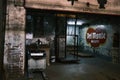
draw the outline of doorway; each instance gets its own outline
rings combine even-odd
[[[56,61],[64,61],[62,62],[71,61],[78,61],[78,35],[79,29],[78,25],[77,16],[73,14],[64,13],[60,12],[49,12],[49,14],[44,11],[32,9],[26,9],[27,12],[26,17],[26,46],[30,45],[34,45],[37,39],[39,39],[41,40],[43,45],[47,45],[49,48],[49,60],[48,60],[50,63],[53,57]],[[26,57],[28,57],[27,54]],[[27,47],[26,48],[27,50]]]
[[[78,33],[77,20],[76,15],[70,14],[57,14],[57,25],[56,29],[57,27],[56,31],[57,29],[56,34],[56,38],[55,36],[56,40],[56,51],[57,49],[56,54],[57,60],[61,62],[74,62],[78,61]]]

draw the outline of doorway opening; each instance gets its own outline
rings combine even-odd
[[[36,42],[39,38],[42,44],[40,48],[43,48],[41,49],[48,47],[47,56],[47,64],[50,64],[51,62],[60,61],[78,61],[78,39],[79,39],[78,35],[79,31],[78,32],[79,27],[81,24],[82,23],[78,20],[77,19],[76,15],[72,14],[56,12],[49,12],[49,14],[44,11],[37,10],[33,9],[26,9],[26,42],[26,54],[27,54],[30,48],[27,47],[31,46],[32,49],[35,48]],[[28,59],[28,56],[29,55],[26,55],[27,58],[25,59]]]
[[[78,28],[77,21],[78,23],[76,16],[76,15],[71,14],[67,14],[67,16],[64,14],[59,14],[57,17],[57,22],[58,20],[57,24],[56,39],[56,44],[57,42],[56,49],[57,52],[55,53],[58,53],[57,58],[58,61],[67,62],[75,62],[79,61],[78,56],[78,34],[79,36],[78,32]],[[65,24],[60,24],[60,22],[62,22]]]

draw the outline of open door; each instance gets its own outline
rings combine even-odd
[[[58,50],[58,57],[59,59],[63,59],[66,58],[66,40],[65,36],[58,36],[57,38],[57,42],[58,46],[57,44]]]
[[[64,16],[60,17],[62,16],[57,16],[57,24],[56,29],[57,27],[56,32],[56,51],[57,49],[56,53],[57,55],[56,57],[58,61],[67,62],[71,62],[76,61],[74,62],[78,61],[78,35],[77,30],[78,30],[76,26],[76,19],[77,21],[76,17],[72,18],[68,16]]]
[[[66,59],[68,60],[77,61],[78,59],[78,36],[76,35],[67,35],[66,42]]]
[[[79,32],[78,34],[79,30],[78,32],[79,29],[77,25],[77,18],[76,17],[74,18],[67,18],[67,23],[66,36],[66,59],[72,61],[78,61],[78,36]]]
[[[57,61],[61,61],[61,60],[65,59],[66,55],[66,17],[62,17],[64,16],[60,17],[62,16],[56,16],[56,32],[55,30],[56,34],[55,36],[56,44],[55,42],[56,50],[55,48],[56,52],[56,59]]]

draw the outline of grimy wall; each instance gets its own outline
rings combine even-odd
[[[6,44],[4,46],[4,62],[5,64],[9,64],[9,61],[7,59],[9,51],[9,50],[18,48],[17,49],[19,52],[20,50],[20,53],[22,60],[20,65],[18,64],[20,68],[20,69],[24,70],[24,64],[25,46],[25,20],[26,12],[24,7],[29,8],[47,10],[52,10],[65,11],[78,12],[95,13],[107,14],[114,15],[120,15],[120,1],[118,0],[106,0],[103,7],[101,8],[100,9],[100,4],[99,0],[81,0],[75,1],[73,5],[71,5],[71,1],[65,0],[25,0],[25,6],[17,6],[14,4],[14,0],[8,0],[7,1],[6,21],[5,38],[5,43],[3,42],[4,40],[4,27],[1,27],[4,24],[1,24],[3,20],[3,10],[2,6],[3,0],[0,2],[0,33],[0,45]],[[2,58],[2,54],[3,50],[2,46],[0,46],[0,59],[3,59]],[[16,3],[19,5],[19,4],[23,3],[24,0],[19,0],[20,2]],[[0,72],[2,68],[2,63],[1,61],[0,63]],[[10,79],[13,80],[15,79],[13,79],[12,78]],[[12,76],[10,74],[10,77]],[[104,0],[100,0],[102,1]],[[13,73],[12,75],[14,75]],[[16,1],[18,0],[15,0]]]
[[[18,6],[14,4],[14,0],[9,0],[7,1],[6,20],[5,36],[4,51],[4,65],[5,71],[7,76],[6,77],[7,80],[17,80],[22,77],[23,77],[24,73],[24,63],[25,47],[25,10],[23,6]]]

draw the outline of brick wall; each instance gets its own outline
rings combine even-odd
[[[8,0],[7,9],[6,22],[5,37],[4,52],[4,64],[6,75],[6,79],[9,80],[19,80],[19,78],[24,76],[24,63],[25,47],[25,11],[24,7],[20,6],[15,6],[13,0]]]

